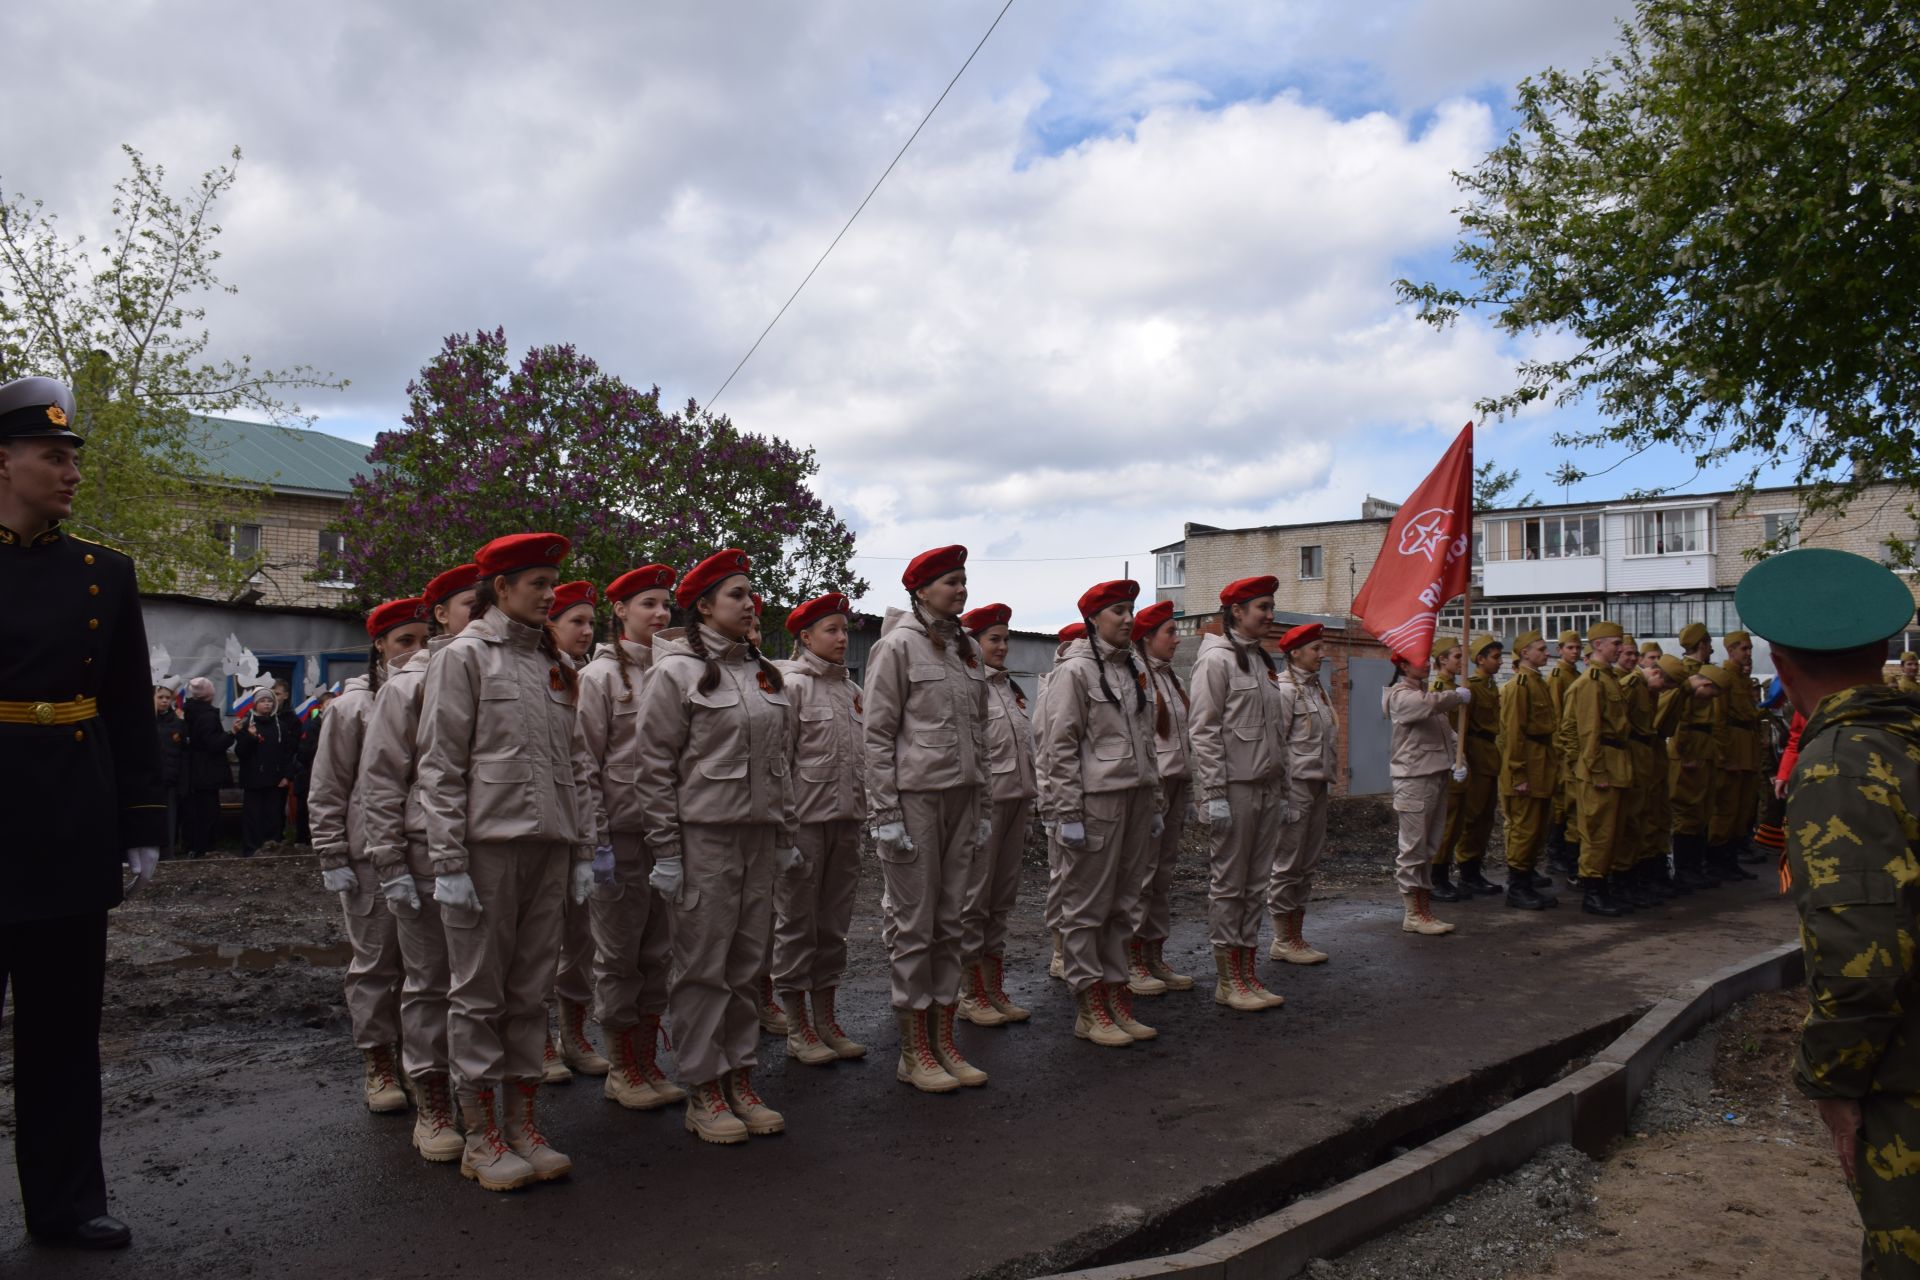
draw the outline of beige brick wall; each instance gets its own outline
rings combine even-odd
[[[1353,593],[1364,583],[1378,553],[1388,521],[1341,521],[1323,525],[1190,534],[1186,542],[1186,599],[1189,611],[1204,610],[1217,602],[1221,589],[1232,580],[1264,572],[1277,576],[1276,609],[1284,612],[1345,615]],[[1300,579],[1300,548],[1318,544],[1322,549],[1323,576],[1315,581]]]
[[[260,528],[261,566],[253,582],[262,593],[262,604],[319,607],[353,607],[352,590],[308,581],[306,577],[318,567],[319,532],[339,514],[345,500],[296,495],[277,494],[257,499],[252,510],[235,509],[225,518],[237,524],[257,524]],[[224,599],[226,593],[211,591],[195,592],[183,586],[183,593],[200,595],[209,599]],[[195,512],[195,519],[204,518],[205,513]],[[217,503],[212,514],[219,518]]]
[[[1894,485],[1873,486],[1841,514],[1823,512],[1802,521],[1800,546],[1840,549],[1878,560],[1888,537],[1910,540],[1915,536],[1914,520],[1906,512],[1915,495]],[[1766,514],[1801,516],[1797,494],[1783,491],[1755,494],[1736,515],[1736,498],[1721,498],[1716,507],[1716,585],[1731,591],[1753,562],[1745,553],[1763,544]],[[1920,574],[1906,574],[1908,585],[1920,603]]]

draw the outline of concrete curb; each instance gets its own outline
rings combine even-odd
[[[1176,1275],[1189,1280],[1242,1280],[1293,1275],[1313,1259],[1336,1256],[1483,1181],[1519,1167],[1545,1146],[1569,1142],[1596,1156],[1623,1132],[1634,1105],[1668,1051],[1743,999],[1802,981],[1802,951],[1797,942],[1777,947],[1678,988],[1593,1058],[1589,1065],[1395,1159],[1189,1251],[1158,1258],[1059,1274],[1059,1280],[1139,1280]]]

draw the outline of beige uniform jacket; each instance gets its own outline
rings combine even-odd
[[[430,639],[426,648],[410,652],[389,663],[387,677],[373,699],[361,752],[359,788],[366,856],[383,882],[410,870],[420,875],[429,872],[428,864],[413,865],[409,853],[410,845],[424,847],[428,835],[417,785],[419,719],[425,675],[435,655],[450,642],[451,637],[439,636]]]
[[[1461,705],[1455,690],[1424,691],[1411,678],[1397,678],[1382,693],[1382,710],[1391,723],[1390,777],[1411,778],[1449,772],[1454,765],[1456,735],[1450,719]]]
[[[591,803],[594,844],[610,846],[614,833],[637,835],[644,830],[644,814],[638,794],[638,726],[642,694],[655,657],[653,648],[620,637],[615,640],[628,659],[624,671],[612,644],[602,644],[580,675],[579,722],[587,753],[586,789]]]
[[[1627,691],[1622,689],[1614,669],[1595,663],[1576,683],[1569,698],[1576,742],[1574,776],[1579,781],[1625,787],[1632,784],[1634,777],[1630,752],[1630,721]]]
[[[786,696],[792,712],[789,737],[793,745],[793,785],[796,821],[803,824],[862,820],[866,815],[865,772],[863,729],[864,698],[843,664],[829,662],[801,647],[793,659],[777,663],[786,681]]]
[[[1049,683],[1049,711],[1045,736],[1040,740],[1036,768],[1047,778],[1054,820],[1064,823],[1084,820],[1084,796],[1155,786],[1156,809],[1161,802],[1150,700],[1142,706],[1144,690],[1128,669],[1128,648],[1108,649],[1096,660],[1088,639],[1073,640]],[[1106,673],[1106,690],[1099,683],[1102,665]]]
[[[1522,666],[1500,695],[1500,716],[1505,760],[1500,775],[1500,795],[1525,795],[1538,799],[1551,799],[1558,780],[1558,760],[1553,738],[1558,727],[1557,702],[1545,677]],[[1514,788],[1523,781],[1528,789],[1523,794]]]
[[[1160,775],[1163,780],[1187,778],[1190,774],[1189,728],[1190,712],[1190,696],[1178,682],[1170,662],[1148,659],[1149,692],[1166,714],[1168,730],[1164,735],[1157,733],[1158,711],[1155,712],[1156,742]]]
[[[904,791],[939,791],[988,783],[986,721],[988,709],[984,667],[976,648],[971,660],[960,657],[957,625],[942,624],[945,648],[937,650],[921,621],[905,611],[890,609],[883,623],[882,634],[869,655],[865,684],[866,709],[864,735],[870,814],[873,826],[902,821],[900,794]]]
[[[1288,773],[1291,781],[1334,782],[1337,771],[1337,719],[1330,700],[1318,679],[1283,665],[1279,689],[1288,728]]]
[[[365,857],[361,799],[359,795],[360,753],[373,700],[369,676],[362,674],[346,680],[342,693],[331,702],[321,719],[317,752],[312,766],[308,803],[312,845],[323,869],[338,868]]]
[[[1024,694],[1017,692],[1009,674],[1003,669],[989,669],[986,680],[988,696],[987,742],[992,801],[1031,799],[1037,795],[1034,728]]]
[[[1070,646],[1061,643],[1056,649],[1053,669],[1039,677],[1033,706],[1032,727],[1036,744],[1046,735],[1050,712],[1049,692],[1060,663]],[[1052,800],[1048,778],[1036,771],[1036,812],[1043,822],[1052,821]]]
[[[1231,643],[1220,635],[1204,636],[1191,677],[1190,760],[1200,803],[1226,798],[1228,783],[1275,782],[1285,785],[1289,732],[1277,668],[1271,674],[1257,651],[1247,653],[1248,668],[1241,671]]]
[[[683,641],[664,632],[654,640],[654,666],[644,694],[639,727],[639,789],[646,841],[656,859],[683,857],[683,826],[772,825],[778,848],[791,848],[795,823],[790,736],[791,706],[785,693],[774,690],[759,665],[748,656],[746,645],[704,627],[701,634],[708,655],[718,663],[719,681],[704,694],[698,687],[708,667]]]
[[[546,630],[516,622],[495,606],[450,641],[428,664],[420,714],[418,782],[426,823],[429,854],[435,876],[466,871],[469,846],[476,843],[531,843],[571,845],[576,860],[592,859],[592,804],[585,785],[588,766],[572,693],[566,689],[555,662],[540,646]]]

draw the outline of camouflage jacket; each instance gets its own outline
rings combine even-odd
[[[1786,808],[1788,868],[1799,913],[1811,1006],[1793,1069],[1796,1086],[1810,1097],[1860,1098],[1870,1093],[1920,1094],[1920,991],[1916,979],[1916,943],[1920,936],[1920,698],[1883,687],[1862,686],[1825,698],[1805,725]]]

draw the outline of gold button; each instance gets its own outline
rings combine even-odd
[[[89,619],[88,625],[90,629],[97,629],[99,625],[99,620],[95,618],[93,619]]]
[[[89,586],[89,595],[99,595],[99,588],[97,584],[93,584]]]
[[[92,656],[85,656],[83,659],[83,664],[90,665],[93,660]]]
[[[84,563],[88,565],[94,564],[95,560],[93,555],[89,553],[84,556]]]
[[[85,737],[84,731],[80,730],[75,730],[74,735],[74,740],[77,742],[83,742]]]

